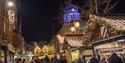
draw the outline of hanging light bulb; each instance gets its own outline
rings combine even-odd
[[[76,31],[76,28],[75,27],[71,27],[71,31],[74,32]]]
[[[13,7],[14,5],[15,4],[11,1],[8,1],[7,4],[9,7]]]
[[[80,23],[79,22],[75,22],[74,25],[76,28],[80,27]]]

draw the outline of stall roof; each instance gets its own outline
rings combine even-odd
[[[111,19],[110,16],[103,16],[103,17],[101,16],[90,15],[89,21],[88,21],[88,24],[89,22],[94,22],[101,25],[108,26],[114,29],[114,30],[116,30],[116,31],[122,31],[125,32],[125,19],[124,18],[125,18],[125,16],[121,16],[122,18],[119,17],[119,18],[115,16],[115,17],[111,16]],[[103,38],[105,38],[92,42],[92,43],[97,45],[97,44],[102,44],[103,43],[109,42],[109,41],[112,42],[112,39],[114,39],[114,38],[117,40],[125,37],[123,37],[124,35],[121,36],[118,35],[117,36],[112,36],[112,37]],[[91,38],[95,34],[93,33],[90,35],[90,34],[87,34],[89,38]],[[87,39],[86,41],[83,42],[87,42],[87,40],[92,40],[92,39]],[[124,18],[123,18],[124,17]],[[97,26],[97,25],[96,25]],[[91,31],[92,32],[92,31]],[[117,37],[118,36],[118,37]]]
[[[71,23],[65,23],[65,25],[64,23],[62,27],[58,33],[59,34],[72,34],[71,30],[70,32]]]
[[[125,31],[125,20],[124,19],[120,19],[119,17],[119,19],[113,18],[107,18],[103,17],[95,16],[96,20],[99,24],[103,24],[111,27],[116,30],[123,31]],[[124,16],[124,18],[125,18],[125,17]]]
[[[83,46],[83,43],[82,43],[84,39],[83,35],[66,35],[65,39],[68,44],[72,47],[78,47]]]

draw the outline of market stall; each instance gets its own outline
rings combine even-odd
[[[94,47],[96,53],[100,55],[104,55],[108,56],[111,55],[111,50],[117,51],[115,52],[119,54],[120,54],[122,53],[123,55],[123,47],[125,44],[125,40],[124,42],[125,38],[124,39],[125,35],[125,20],[123,19],[117,18],[113,18],[113,15],[112,18],[105,16],[101,17],[101,16],[90,15],[90,17],[87,23],[86,30],[86,34],[85,32],[86,36],[84,41],[85,45],[86,43],[88,44],[92,44]]]

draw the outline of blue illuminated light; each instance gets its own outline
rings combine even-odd
[[[81,19],[80,16],[80,12],[79,12],[77,7],[71,4],[67,6],[66,7],[64,10],[64,22],[66,23],[67,22],[71,22],[76,20],[80,20]]]
[[[73,7],[71,10],[72,11],[76,11]]]

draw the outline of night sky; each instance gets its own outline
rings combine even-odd
[[[20,5],[17,7],[19,7],[18,10],[18,20],[20,20],[19,17],[21,18],[22,26],[22,34],[24,37],[26,41],[49,41],[52,37],[55,33],[56,34],[59,29],[60,29],[61,25],[60,26],[59,21],[58,19],[54,19],[53,17],[57,17],[59,14],[59,12],[60,2],[64,2],[61,0],[20,0]],[[125,13],[124,5],[125,1],[123,0],[116,0],[114,1],[119,1],[119,2],[114,11],[112,12],[119,13]],[[81,0],[77,0],[76,2],[80,3]]]
[[[59,25],[59,21],[58,19],[54,19],[55,16],[56,18],[59,14],[59,6],[60,8],[59,2],[61,1],[57,0],[21,0],[20,10],[21,14],[20,12],[22,24],[22,33],[26,41],[49,41],[51,39],[52,35],[56,34],[58,30],[61,25]]]

